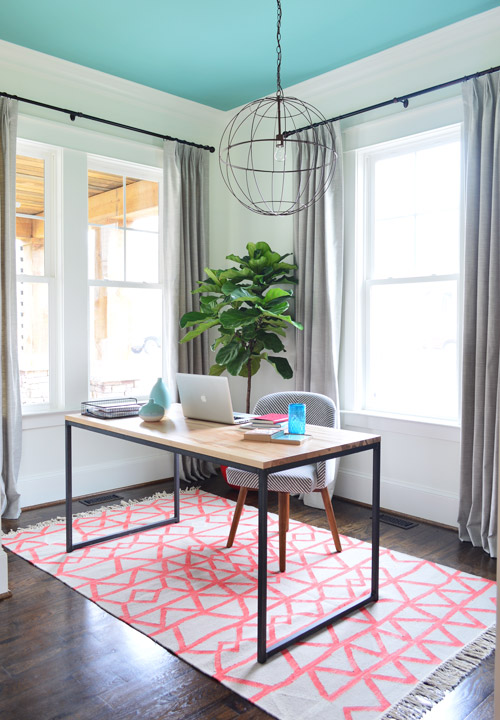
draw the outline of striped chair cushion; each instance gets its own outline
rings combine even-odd
[[[282,472],[273,473],[268,475],[268,489],[272,491],[289,493],[293,495],[308,492],[312,492],[317,486],[315,465],[306,465]],[[258,489],[258,475],[253,473],[233,468],[227,468],[227,480],[232,485],[254,489]]]

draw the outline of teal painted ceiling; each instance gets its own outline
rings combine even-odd
[[[58,57],[222,110],[230,109],[275,91],[276,86],[276,0],[132,0],[0,0],[0,39]],[[345,0],[282,0],[282,87],[287,87],[497,6],[498,0]]]

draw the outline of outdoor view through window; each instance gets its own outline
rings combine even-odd
[[[88,175],[88,262],[90,317],[90,393],[92,398],[147,395],[157,377],[162,376],[162,290],[159,269],[159,229],[158,182],[90,169]]]
[[[454,127],[375,147],[360,154],[365,173],[364,211],[365,278],[364,283],[365,368],[365,410],[457,421],[459,406],[458,377],[458,333],[460,307],[459,296],[460,288],[461,148],[459,127]]]
[[[46,255],[46,194],[45,190],[46,164],[45,159],[18,155],[16,162],[16,254],[18,329],[18,341],[22,404],[48,404],[50,387],[49,380],[49,305],[50,263]]]

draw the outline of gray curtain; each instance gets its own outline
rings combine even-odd
[[[204,334],[188,343],[180,345],[180,317],[186,312],[199,310],[199,296],[190,292],[197,287],[197,280],[203,279],[208,255],[208,151],[171,141],[164,142],[164,227],[166,295],[165,316],[168,360],[167,381],[172,397],[176,398],[175,372],[207,374],[210,368],[208,339]],[[186,480],[196,482],[208,478],[212,471],[211,465],[195,459],[183,458],[183,472]]]
[[[497,543],[497,494],[500,396],[499,366],[500,344],[500,72],[469,80],[463,87],[466,173],[465,185],[466,199],[462,395],[461,465],[460,476],[459,533],[460,539],[481,547],[495,558]]]
[[[343,256],[344,237],[342,140],[339,122],[333,124],[338,159],[333,181],[323,197],[310,207],[294,215],[294,254],[298,269],[297,273],[298,283],[296,291],[296,319],[304,324],[304,331],[296,331],[296,349],[295,386],[297,390],[321,393],[331,398],[337,408],[336,427],[340,427],[340,416],[338,382],[338,366],[342,308]],[[295,158],[298,168],[304,165],[303,153],[314,153],[311,145],[301,144],[297,149]],[[304,496],[304,502],[309,505],[322,506],[314,494]],[[335,472],[334,466],[329,472]],[[333,482],[330,487],[333,493]]]
[[[0,487],[1,515],[12,520],[20,516],[20,496],[17,490],[17,481],[21,456],[22,428],[22,412],[20,394],[18,357],[16,284],[15,235],[15,211],[17,102],[9,99],[0,99],[0,270],[1,366],[1,383],[0,392],[2,411],[0,443],[0,453],[2,464],[2,471]]]

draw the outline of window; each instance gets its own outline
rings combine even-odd
[[[461,240],[461,152],[460,126],[443,129],[357,151],[359,228],[363,251],[361,341],[363,360],[363,408],[369,411],[453,421],[458,420],[459,404],[458,377],[458,346]]]
[[[157,377],[162,376],[162,280],[159,233],[159,172],[152,169],[118,165],[91,159],[88,174],[88,260],[90,336],[89,340],[90,384],[90,395],[93,399],[108,396],[140,396],[148,393]]]
[[[55,189],[54,167],[56,151],[39,144],[19,142],[16,163],[16,256],[18,331],[21,401],[24,406],[47,406],[56,401],[56,339],[55,335],[56,319],[56,283],[55,271],[56,249],[54,219]]]

